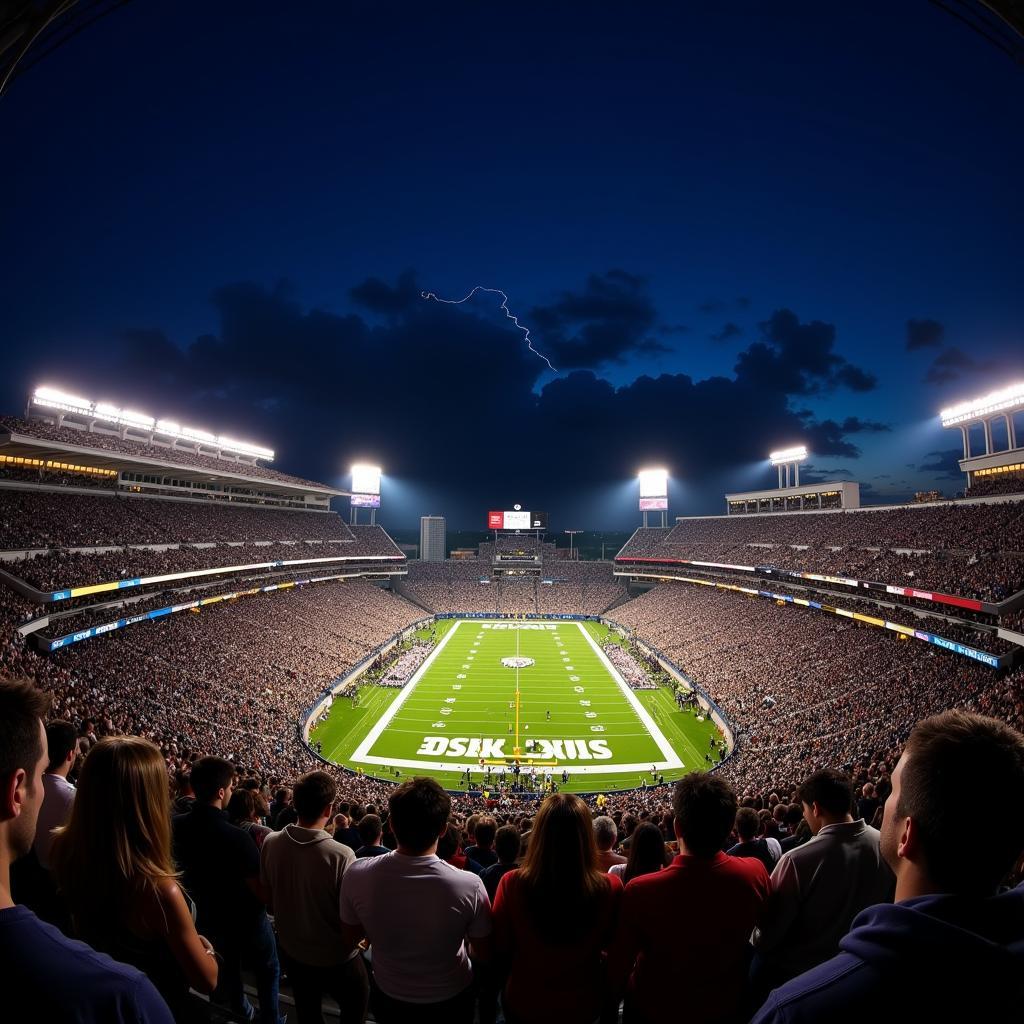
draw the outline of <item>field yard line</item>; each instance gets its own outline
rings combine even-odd
[[[423,662],[390,706],[376,723],[349,759],[367,761],[368,752],[403,704],[414,691],[419,680],[455,634],[465,620],[458,620],[447,632],[435,649]],[[389,763],[386,761],[379,761],[375,763]]]
[[[462,773],[469,769],[476,773],[481,771],[480,763],[463,761],[452,762],[394,758],[383,756],[369,755],[361,758],[361,762],[396,767],[421,768],[426,770],[456,772]],[[617,763],[596,765],[563,762],[551,770],[557,774],[564,768],[573,776],[582,775],[616,775],[636,773],[650,774],[651,762],[621,764]]]
[[[616,670],[605,653],[597,644],[581,622],[575,623],[595,653],[614,679],[659,748],[667,763],[658,766],[659,770],[666,768],[676,768],[685,767],[673,749],[671,745],[640,700]]]

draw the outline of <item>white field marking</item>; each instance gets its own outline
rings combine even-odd
[[[416,684],[424,674],[462,624],[462,620],[458,620],[448,631],[437,646],[422,663],[388,709],[374,725],[351,757],[351,760],[362,760],[398,711],[414,690]]]
[[[369,751],[423,676],[427,668],[456,631],[467,620],[458,620],[423,663],[348,760],[359,763],[460,772],[481,770],[478,762],[453,762],[412,759],[398,759],[388,756],[369,755]],[[574,623],[595,652],[647,730],[647,735],[655,741],[666,760],[652,764],[657,771],[685,767],[649,714],[581,623]],[[577,761],[565,761],[559,765],[575,775],[614,775],[637,772],[650,773],[652,762],[625,764],[584,764]],[[397,729],[399,733],[417,734],[418,730]],[[626,739],[644,734],[619,734]]]

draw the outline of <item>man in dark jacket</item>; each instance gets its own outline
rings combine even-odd
[[[827,1020],[832,1024],[872,1019],[919,1020],[995,1019],[1024,998],[1024,887],[1000,893],[999,886],[1024,847],[1024,736],[1002,722],[961,711],[949,711],[918,723],[892,776],[892,790],[885,803],[880,850],[896,876],[895,904],[872,906],[858,915],[837,956],[775,989],[754,1019],[754,1024],[802,1024]],[[951,809],[970,808],[972,820],[985,823],[986,829],[968,828]]]

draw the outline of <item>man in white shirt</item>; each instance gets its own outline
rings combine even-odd
[[[486,960],[490,953],[491,918],[489,900],[479,875],[455,868],[436,857],[438,839],[447,829],[452,802],[436,780],[416,777],[400,785],[389,798],[390,825],[399,846],[393,853],[357,860],[346,868],[341,889],[341,916],[346,943],[351,948],[364,937],[369,940],[375,981],[379,990],[373,999],[375,1018],[383,1024],[472,1024],[474,1005],[473,973],[467,946],[477,959]]]
[[[48,765],[43,777],[44,798],[37,822],[34,844],[34,849],[40,865],[49,870],[49,857],[53,839],[53,830],[67,823],[75,797],[75,786],[70,783],[67,778],[77,756],[78,746],[75,728],[68,721],[54,720],[46,725]]]

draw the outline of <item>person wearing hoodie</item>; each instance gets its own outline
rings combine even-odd
[[[365,1018],[369,993],[367,974],[358,948],[352,949],[343,942],[340,912],[340,895],[343,876],[356,857],[349,847],[336,841],[325,829],[337,791],[335,781],[325,771],[313,771],[301,777],[293,788],[293,805],[299,820],[266,837],[261,852],[261,878],[269,899],[277,930],[281,957],[292,985],[299,1024],[322,1024],[321,1002],[326,992],[339,1003],[342,1022],[360,1024]]]
[[[995,1019],[1024,998],[1024,884],[1006,892],[999,887],[1024,848],[1024,736],[1000,721],[955,709],[924,720],[915,727],[892,776],[881,828],[881,851],[896,877],[895,903],[870,907],[855,917],[850,931],[840,942],[838,955],[774,990],[754,1018],[753,1024],[805,1024],[826,1020],[833,1024],[865,1021]],[[986,828],[966,828],[958,811],[965,808]]]

